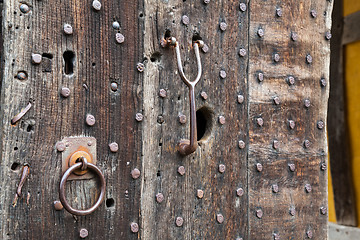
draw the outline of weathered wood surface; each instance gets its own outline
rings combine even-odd
[[[307,239],[311,234],[314,239],[326,239],[327,231],[327,214],[321,214],[321,208],[327,208],[327,173],[321,169],[321,164],[326,164],[327,158],[326,123],[329,88],[329,60],[330,46],[329,42],[325,37],[326,32],[330,31],[332,4],[327,1],[301,1],[281,2],[275,1],[251,1],[249,63],[249,151],[248,155],[249,207],[249,239],[270,239],[272,235],[281,239]],[[261,71],[265,79],[260,83],[256,75]],[[320,130],[317,126],[318,121],[323,121],[325,126]],[[263,126],[259,126],[257,122],[258,117],[263,119]],[[257,171],[256,164],[262,164],[262,172]],[[278,149],[274,149],[274,140],[279,142]],[[264,37],[259,37],[259,29],[263,29]],[[257,215],[257,211],[263,211],[261,220]],[[311,187],[311,193],[305,190],[308,183]],[[310,15],[312,10],[317,12],[316,18]],[[290,170],[289,164],[294,164],[295,171]],[[320,79],[324,79],[326,86],[321,85]],[[306,100],[310,100],[310,106],[305,106]],[[276,8],[282,10],[279,17]],[[280,103],[276,104],[275,96]],[[296,34],[297,38],[293,38],[292,34]],[[280,61],[276,61],[276,53]]]
[[[331,172],[333,180],[332,184],[333,186],[336,216],[337,222],[344,225],[357,226],[356,213],[356,202],[354,194],[352,174],[348,127],[347,126],[345,88],[343,66],[343,56],[344,54],[343,47],[345,36],[349,34],[349,24],[344,24],[343,11],[343,1],[338,0],[334,2],[334,9],[332,16],[333,25],[332,26],[331,53],[330,76],[330,83],[331,89],[329,97],[328,114],[328,132]]]
[[[144,123],[143,168],[144,174],[142,192],[142,235],[144,239],[235,239],[239,237],[247,238],[247,195],[237,196],[236,189],[241,188],[247,191],[247,180],[246,149],[239,149],[237,141],[242,140],[246,143],[247,133],[247,57],[240,57],[237,53],[241,47],[247,49],[248,41],[248,11],[240,12],[238,1],[212,1],[207,5],[200,1],[159,1],[145,0],[145,55],[149,58],[158,51],[161,58],[148,62],[144,85],[144,99],[145,119]],[[208,132],[200,143],[196,152],[186,157],[180,156],[177,151],[177,145],[180,140],[189,138],[189,104],[188,89],[177,72],[176,57],[174,48],[162,48],[159,44],[167,30],[171,32],[171,36],[177,38],[180,45],[185,74],[193,81],[198,73],[192,43],[193,38],[201,38],[210,49],[207,53],[201,53],[201,60],[203,68],[203,75],[195,90],[197,110],[204,107],[210,112]],[[160,191],[166,199],[160,204],[156,203],[155,196]],[[188,120],[185,125],[179,124],[178,114],[185,114]],[[167,89],[167,97],[163,99],[157,97],[160,89]],[[177,217],[182,217],[184,221],[183,227],[177,227],[175,223]],[[240,94],[245,96],[245,103],[239,104],[236,97]],[[184,166],[186,172],[182,177],[177,171],[179,166]],[[222,214],[225,220],[222,224],[217,222],[217,214]],[[197,189],[204,191],[203,199],[197,199]],[[184,15],[189,17],[189,24],[185,25],[181,20]],[[219,164],[225,165],[226,169],[224,173],[218,172]],[[221,31],[219,25],[223,22],[227,23],[226,31]],[[217,119],[224,115],[226,123],[222,126]],[[203,90],[208,96],[207,100],[203,100],[200,95]],[[158,124],[156,119],[161,115],[164,119],[164,123]],[[221,79],[220,70],[226,71],[226,79]]]
[[[133,168],[141,166],[141,123],[136,122],[134,114],[141,110],[142,100],[138,93],[142,83],[142,75],[136,71],[136,63],[142,60],[142,18],[138,18],[142,10],[137,1],[102,1],[101,11],[95,11],[91,5],[92,1],[62,1],[29,1],[30,10],[27,14],[20,11],[18,1],[5,1],[3,13],[4,62],[3,87],[1,93],[1,201],[1,239],[79,239],[79,229],[86,228],[89,232],[88,239],[136,239],[137,236],[129,231],[129,223],[139,221],[140,181],[132,179],[130,173]],[[65,211],[55,211],[52,201],[59,200],[58,188],[61,177],[61,154],[55,150],[55,144],[65,136],[94,136],[97,140],[97,164],[103,172],[107,181],[107,191],[105,199],[114,199],[114,205],[108,207],[104,202],[97,211],[88,216],[75,218]],[[95,180],[67,182],[68,197],[74,207],[85,207],[94,203],[96,195]],[[22,163],[30,163],[30,174],[22,190],[23,196],[13,208],[12,203],[20,177]],[[75,55],[73,74],[65,74],[63,53],[68,50],[73,51]],[[31,101],[33,106],[19,122],[12,126],[9,120]],[[115,19],[122,25],[120,31],[125,37],[125,42],[119,45],[115,39],[116,30],[111,27]],[[51,54],[52,59],[43,58],[42,62],[38,65],[31,64],[31,53]],[[91,128],[85,124],[85,118],[88,113],[95,116],[97,122]],[[68,98],[60,97],[59,90],[63,87],[70,87],[71,93]],[[63,26],[67,22],[74,30],[73,35],[68,36],[63,33]],[[119,151],[111,154],[108,144],[114,141],[119,144]],[[26,71],[28,76],[26,80],[20,80],[15,77],[19,71]],[[115,81],[119,87],[117,91],[112,91],[109,85]],[[14,163],[20,164],[15,169]]]
[[[360,11],[358,11],[343,18],[343,25],[342,44],[346,45],[347,44],[358,41],[360,40],[360,31],[358,25],[360,21]],[[337,10],[340,12],[342,11]]]
[[[95,12],[88,1],[33,1],[30,13],[20,16],[19,5],[13,1],[4,4],[4,51],[5,61],[1,102],[2,127],[1,132],[1,212],[1,234],[4,239],[78,239],[80,227],[88,229],[90,239],[273,239],[278,233],[281,239],[304,239],[311,229],[314,239],[327,239],[327,216],[320,213],[321,207],[326,207],[326,171],[321,171],[321,164],[327,162],[326,129],[316,129],[317,121],[325,121],[329,86],[321,88],[319,79],[324,78],[328,81],[329,43],[323,36],[330,29],[331,3],[327,1],[296,1],[292,2],[264,1],[210,1],[207,5],[203,1],[145,0],[119,2],[103,1],[101,11]],[[116,201],[113,207],[107,207],[105,203],[92,215],[74,218],[65,211],[56,212],[51,203],[58,198],[58,186],[61,175],[61,157],[53,145],[64,137],[75,135],[94,136],[97,140],[97,164],[103,171],[107,180],[107,198]],[[188,90],[177,72],[175,51],[172,47],[162,48],[160,42],[165,36],[176,37],[180,44],[185,73],[191,79],[195,78],[197,71],[192,41],[201,38],[209,48],[208,53],[201,52],[203,75],[196,89],[196,106],[208,115],[206,131],[196,152],[186,157],[180,156],[177,151],[178,140],[189,138],[189,105]],[[78,207],[95,202],[95,180],[68,182],[69,197]],[[31,164],[31,172],[23,189],[24,195],[15,207],[10,206],[19,180],[20,168],[11,171],[12,162]],[[62,55],[67,50],[73,50],[76,56],[74,74],[66,77]],[[39,65],[31,65],[31,53],[49,53],[53,55],[50,73],[47,59]],[[11,126],[10,121],[28,102],[31,98],[33,107],[16,126]],[[115,30],[110,26],[114,20],[119,21],[126,41],[122,44],[115,43]],[[73,36],[65,36],[62,32],[63,23],[70,23],[74,29]],[[97,120],[95,126],[87,127],[84,120],[87,113],[93,114]],[[71,89],[70,98],[60,98],[59,90],[64,85]],[[13,77],[21,70],[27,71],[29,78],[23,82]],[[135,181],[129,174],[134,167],[141,169],[141,177]],[[119,142],[119,151],[115,154],[109,151],[108,144],[114,141]],[[146,69],[141,74],[135,70],[138,62],[144,63]],[[130,226],[134,222],[140,226],[139,233],[131,233]],[[295,76],[295,85],[289,86],[285,79],[290,75]],[[142,122],[134,121],[137,111],[145,115]],[[178,121],[179,114],[184,114],[188,120],[184,125]],[[264,79],[260,84],[256,78],[258,71],[264,72]],[[119,88],[115,92],[110,89],[110,82],[118,82]],[[313,64],[305,64],[306,54],[312,54]],[[290,39],[291,31],[297,32],[299,38],[294,42]],[[288,129],[288,120],[295,120],[295,130]],[[262,163],[263,172],[256,172],[255,163]],[[155,200],[158,193],[162,193],[165,199],[160,203]],[[311,193],[305,193],[305,184],[312,184]],[[275,138],[280,142],[277,151],[272,148]],[[288,170],[289,163],[294,163],[296,168],[293,173]],[[160,88],[166,90],[166,98],[159,97]],[[256,120],[260,116],[265,123],[259,128]],[[303,101],[308,98],[312,103],[307,110]],[[278,63],[273,62],[274,53],[281,55]],[[316,19],[309,14],[312,8],[318,12]],[[282,9],[282,17],[276,17],[276,8]],[[312,144],[304,150],[303,143],[307,139]],[[272,99],[279,96],[280,104],[275,106]],[[272,193],[272,187],[276,183],[280,192]],[[263,211],[262,219],[255,216],[258,209]],[[199,94],[204,91],[209,96],[205,101]],[[265,31],[261,39],[257,32],[260,27]],[[177,169],[184,166],[185,174],[181,176]],[[197,197],[197,190],[203,190],[203,198]],[[176,221],[180,216],[184,224],[177,226]],[[218,170],[221,163],[226,167],[223,173]],[[27,191],[30,195],[29,205],[25,202]],[[220,30],[220,23],[226,23],[226,29]],[[226,71],[226,78],[220,77],[220,71]],[[244,194],[237,195],[238,188],[243,188]],[[295,206],[295,217],[288,213]],[[240,48],[246,50],[244,56],[239,55]],[[225,124],[220,123],[219,116],[225,117]],[[184,15],[188,16],[189,24],[182,20]],[[246,9],[240,10],[239,3],[245,4]],[[238,95],[243,96],[244,101],[239,104]],[[239,147],[239,140],[244,141],[244,148]],[[198,128],[205,124],[200,118]]]

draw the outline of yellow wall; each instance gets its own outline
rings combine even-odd
[[[348,44],[345,48],[345,85],[346,89],[347,111],[347,115],[350,138],[350,143],[352,159],[353,180],[354,184],[356,201],[357,212],[357,216],[360,216],[360,144],[360,41],[354,43]],[[357,11],[360,11],[360,0],[344,0],[344,16],[346,16]],[[359,224],[360,223],[360,219],[358,219]]]

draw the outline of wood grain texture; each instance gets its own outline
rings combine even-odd
[[[139,1],[103,1],[101,10],[97,12],[92,9],[89,1],[31,1],[31,12],[20,16],[19,5],[13,0],[4,5],[4,50],[5,62],[1,95],[1,191],[1,239],[78,239],[80,227],[88,229],[90,239],[270,239],[279,232],[281,239],[303,239],[311,229],[315,239],[327,239],[327,215],[320,215],[320,207],[326,207],[327,185],[326,171],[320,171],[320,165],[327,162],[326,131],[315,128],[318,120],[325,122],[329,85],[322,89],[319,82],[322,77],[328,80],[329,44],[324,38],[324,34],[330,27],[331,3],[326,1],[294,1],[290,3],[271,0],[238,1],[232,0],[211,1],[207,4],[202,1],[149,0]],[[53,146],[64,136],[82,136],[94,136],[97,140],[97,165],[102,169],[107,180],[107,198],[116,201],[112,208],[104,203],[94,214],[75,218],[64,211],[56,212],[51,203],[58,198],[58,186],[61,175],[61,157]],[[179,156],[177,149],[178,141],[189,138],[189,106],[188,89],[178,75],[175,52],[172,47],[162,48],[160,44],[165,35],[175,37],[179,41],[185,74],[193,80],[197,73],[193,41],[201,38],[210,49],[201,53],[203,74],[196,90],[196,108],[205,113],[207,121],[199,121],[198,126],[206,125],[206,130],[195,153],[185,157]],[[68,197],[75,207],[86,207],[93,203],[98,194],[97,180],[68,182]],[[11,169],[12,162],[31,164],[30,175],[23,188],[24,195],[14,207],[10,206],[19,181],[20,167]],[[76,54],[74,73],[70,76],[64,74],[63,54],[68,49]],[[10,125],[10,121],[30,100],[34,105],[16,126]],[[110,26],[114,20],[118,20],[126,41],[122,44],[115,43],[115,30]],[[31,65],[31,53],[50,53],[54,58],[45,60],[39,65]],[[62,31],[64,23],[72,24],[74,31],[73,36],[65,36]],[[96,123],[92,128],[84,124],[87,113],[95,115]],[[72,90],[69,98],[60,97],[59,90],[64,85]],[[117,154],[109,152],[108,144],[114,141],[120,145]],[[133,168],[140,168],[141,176],[136,181],[129,174]],[[29,79],[22,81],[16,78],[18,71],[26,71]],[[140,230],[137,234],[130,231],[130,223],[139,223]],[[286,77],[293,74],[296,81],[294,86],[287,86]],[[255,75],[261,70],[264,74],[264,81],[259,84]],[[291,31],[297,31],[299,38],[295,43],[290,40]],[[296,125],[294,131],[287,128],[288,120],[294,120]],[[178,121],[179,114],[184,114],[188,120],[184,125]],[[279,19],[275,15],[276,7],[282,7],[283,15]],[[274,64],[272,59],[275,53],[280,53],[280,63]],[[312,54],[313,63],[309,65],[305,63],[306,54]],[[271,148],[274,138],[280,142],[278,151]],[[140,122],[135,121],[135,113],[143,113],[144,119]],[[256,118],[261,116],[265,123],[262,127],[257,127]],[[305,139],[310,140],[312,146],[305,150],[302,144]],[[312,8],[317,9],[318,17],[313,19],[309,16]],[[140,62],[144,64],[144,72],[138,72],[135,65]],[[305,98],[311,99],[311,106],[306,110],[303,102]],[[117,91],[110,90],[110,82],[116,82],[119,87]],[[255,163],[262,163],[263,172],[256,172]],[[161,204],[155,200],[158,193],[165,195]],[[257,209],[263,209],[261,220],[254,215]],[[295,173],[288,170],[288,163],[295,163]],[[279,96],[280,105],[273,105],[273,96]],[[311,193],[305,193],[305,184],[312,184]],[[185,221],[181,227],[175,224],[179,216]],[[160,89],[166,89],[167,96],[163,98],[159,96]],[[279,193],[272,193],[271,186],[278,184]],[[265,33],[262,39],[256,34],[260,27]],[[290,216],[288,210],[295,206],[296,216]],[[185,168],[185,175],[178,174],[179,165]],[[204,192],[203,198],[196,197],[198,189]],[[240,11],[239,3],[245,4],[247,10]],[[189,19],[188,25],[181,20],[185,14]],[[239,148],[239,140],[245,141],[245,148]],[[204,91],[209,97],[205,100],[199,94]],[[239,188],[245,190],[242,196],[236,195]],[[220,124],[219,116],[225,117],[225,124]],[[220,30],[220,23],[226,23],[226,29]],[[239,104],[238,95],[244,96],[244,101]],[[221,164],[225,166],[225,172],[218,171]],[[220,71],[226,71],[225,79],[220,76]],[[246,50],[244,56],[239,55],[240,49]],[[219,221],[218,215],[223,215],[224,222]]]
[[[325,38],[325,34],[331,27],[331,18],[332,4],[327,1],[300,1],[284,2],[272,1],[250,1],[250,8],[251,12],[249,34],[250,43],[249,52],[249,153],[248,157],[249,185],[249,239],[269,239],[278,237],[282,239],[307,239],[310,230],[314,239],[327,239],[327,216],[320,213],[322,207],[327,208],[327,172],[321,170],[320,165],[327,162],[326,126],[321,130],[317,128],[317,121],[326,122],[327,104],[329,89],[329,42]],[[259,72],[263,72],[264,80],[260,83],[256,77]],[[306,184],[310,184],[313,189],[308,194],[305,190]],[[310,107],[304,107],[305,98],[311,101]],[[318,13],[316,18],[311,17],[310,10],[314,10]],[[279,147],[274,150],[273,145],[274,140],[279,141]],[[304,140],[310,141],[310,147],[304,148]],[[288,164],[295,164],[294,173],[289,169]],[[312,63],[306,62],[307,55],[312,55]],[[260,37],[258,33],[259,28],[264,30],[264,36]],[[263,125],[259,126],[257,122],[258,117],[263,119]],[[326,82],[326,86],[322,87],[319,81],[323,78]],[[297,33],[296,42],[291,39],[292,33]],[[256,164],[262,164],[262,171],[257,171]],[[280,104],[276,105],[273,99],[279,97]],[[294,84],[289,83],[290,75],[295,79]],[[278,186],[278,192],[273,192],[273,185]],[[277,9],[281,9],[281,16],[276,16]],[[258,217],[257,211],[262,211],[262,218]],[[289,213],[293,207],[295,211],[294,216]],[[277,53],[280,61],[274,61]],[[294,128],[290,127],[290,122],[294,121]]]
[[[155,61],[148,61],[144,84],[144,105],[145,113],[144,130],[143,169],[144,173],[142,191],[142,235],[144,239],[234,239],[247,236],[247,193],[240,197],[236,196],[236,190],[241,187],[247,192],[247,182],[246,149],[239,149],[237,145],[239,140],[247,140],[247,117],[246,96],[243,104],[237,103],[237,95],[247,93],[247,57],[240,58],[238,54],[240,47],[247,48],[248,20],[248,11],[241,13],[238,1],[212,1],[207,5],[200,1],[163,1],[145,0],[145,55],[149,60],[153,54],[162,56]],[[197,73],[195,55],[192,46],[193,37],[202,39],[209,47],[209,52],[200,54],[204,73],[195,89],[197,110],[206,107],[210,113],[208,134],[200,142],[196,152],[186,157],[180,156],[177,151],[177,145],[180,139],[189,139],[189,114],[190,110],[187,86],[181,80],[177,70],[175,50],[171,48],[161,48],[160,43],[167,30],[179,41],[185,73],[189,79],[194,80]],[[160,204],[155,201],[155,194],[162,192],[166,200]],[[186,124],[179,124],[178,114],[185,114],[188,120]],[[167,89],[167,97],[162,99],[157,96],[160,89]],[[182,217],[184,221],[183,227],[177,227],[175,223],[177,217]],[[188,16],[190,20],[188,26],[182,23],[182,15]],[[198,199],[196,195],[198,189],[204,190],[204,198]],[[185,166],[185,175],[181,176],[177,171],[179,166]],[[227,29],[222,32],[219,27],[220,22],[227,22]],[[217,118],[222,115],[227,120],[224,125],[220,125]],[[222,225],[216,221],[217,214],[222,214],[224,218]],[[225,70],[228,76],[222,80],[219,75],[220,70]],[[225,173],[219,173],[218,167],[222,163],[226,168]],[[208,99],[204,100],[199,96],[203,90],[208,94]],[[161,125],[156,121],[160,115],[165,119]]]
[[[136,63],[142,60],[142,20],[139,16],[142,5],[136,1],[102,1],[101,11],[95,11],[91,6],[92,1],[55,1],[29,1],[30,12],[25,14],[19,11],[19,1],[5,1],[3,15],[3,30],[5,62],[1,95],[1,190],[1,239],[79,239],[79,229],[86,228],[89,232],[89,239],[135,239],[139,236],[130,232],[130,222],[139,222],[140,180],[133,180],[130,175],[132,169],[141,166],[141,123],[136,122],[135,114],[141,110],[142,102],[139,92],[142,75],[136,71]],[[67,136],[94,136],[97,140],[97,165],[104,173],[107,184],[106,199],[112,198],[115,202],[114,206],[108,208],[104,202],[92,215],[75,218],[64,210],[59,212],[55,211],[52,202],[59,199],[58,190],[61,177],[61,153],[55,152],[55,143]],[[94,180],[88,181],[72,181],[67,184],[69,200],[74,207],[86,207],[94,203],[99,191]],[[12,202],[20,177],[21,164],[30,163],[30,174],[23,188],[23,196],[13,208]],[[74,72],[71,76],[64,73],[63,53],[67,50],[75,52]],[[34,105],[14,127],[9,120],[30,102]],[[119,21],[121,27],[120,31],[125,37],[124,44],[118,44],[115,39],[116,30],[111,27],[114,20]],[[36,65],[31,64],[31,53],[52,54],[52,59],[43,58],[42,64]],[[95,116],[96,124],[92,127],[85,125],[85,118],[88,113]],[[62,32],[64,23],[72,25],[75,34],[67,36]],[[58,91],[63,87],[69,87],[72,94],[67,98],[62,98]],[[119,144],[119,151],[111,154],[108,144],[114,141]],[[14,77],[20,71],[27,71],[28,78],[22,81]],[[110,89],[110,82],[117,82],[119,88],[115,92]],[[11,169],[13,162],[19,163],[19,167]]]
[[[334,1],[334,8],[337,11],[333,11],[332,18],[333,23],[332,27],[331,52],[330,75],[330,81],[331,89],[329,97],[328,118],[328,133],[331,171],[335,205],[336,219],[339,224],[353,226],[357,226],[356,207],[356,201],[355,197],[351,166],[351,151],[349,143],[349,131],[347,121],[344,73],[344,69],[343,33],[345,29],[343,14],[343,1]]]

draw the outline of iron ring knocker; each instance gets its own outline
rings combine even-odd
[[[75,164],[68,169],[67,170],[62,177],[60,184],[59,194],[60,196],[60,200],[64,208],[70,213],[74,215],[82,216],[90,214],[93,212],[100,206],[104,199],[105,195],[106,184],[104,176],[99,168],[95,165],[87,162],[86,158],[82,157],[78,159],[82,162],[79,162]],[[97,201],[91,208],[84,210],[78,210],[71,207],[67,201],[65,195],[65,188],[66,182],[68,178],[72,173],[74,171],[81,168],[82,171],[88,168],[93,171],[99,176],[101,183],[101,192],[99,197]]]
[[[190,140],[184,139],[180,140],[179,145],[179,153],[185,156],[190,154],[196,151],[198,145],[197,140],[196,112],[195,95],[195,86],[199,81],[201,77],[202,73],[201,58],[200,60],[199,46],[201,49],[204,45],[204,42],[200,40],[194,41],[194,49],[197,61],[198,73],[195,80],[193,81],[188,80],[184,73],[183,69],[182,64],[179,45],[176,39],[172,37],[167,40],[169,44],[175,46],[177,61],[178,68],[180,77],[189,88],[190,110]]]

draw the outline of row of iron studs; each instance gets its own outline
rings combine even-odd
[[[95,117],[88,113],[85,121],[88,126],[94,126],[95,122]],[[32,54],[32,64],[41,64],[42,56],[39,54]],[[63,32],[67,35],[73,35],[73,29],[70,24],[64,24]],[[70,97],[70,89],[64,86],[60,91],[61,96],[65,98]],[[120,44],[124,42],[125,36],[118,32],[115,36],[116,42]],[[95,11],[100,11],[102,5],[98,0],[94,0],[92,4]],[[118,152],[118,144],[114,142],[109,144],[110,152]],[[140,177],[140,170],[136,168],[131,171],[132,178],[136,179]],[[163,202],[165,196],[161,193],[157,193],[155,197],[158,203]],[[134,222],[130,224],[131,231],[135,233],[139,230],[138,224]],[[224,223],[224,218],[222,214],[218,213],[215,218],[219,224]],[[20,7],[21,12],[28,13],[30,9],[26,4],[21,4]],[[264,74],[261,72],[257,72],[257,79],[259,83],[264,82]],[[295,84],[295,78],[292,76],[288,76],[286,81],[290,86]],[[176,226],[181,227],[184,221],[182,217],[177,217],[175,221]],[[258,28],[257,32],[258,38],[263,38],[265,34],[263,28]],[[188,16],[183,15],[181,19],[184,25],[188,25],[190,21]],[[298,41],[298,36],[296,32],[291,32],[290,37],[293,42]],[[143,72],[145,69],[144,63],[138,63],[136,67],[139,72]],[[257,126],[262,127],[264,123],[263,119],[260,117],[255,119]],[[280,54],[274,53],[272,58],[275,63],[280,62]],[[313,60],[311,55],[307,54],[304,61],[308,64],[311,64]],[[239,10],[244,13],[247,9],[246,3],[240,3]],[[201,200],[204,195],[204,191],[198,188],[196,195]],[[247,53],[246,49],[242,48],[239,51],[239,57],[245,57]],[[236,190],[236,194],[239,198],[245,193],[241,187]],[[165,88],[159,91],[159,97],[165,98],[167,95]],[[291,119],[287,121],[290,129],[295,129],[295,122]],[[185,173],[185,167],[181,165],[178,169],[178,172],[182,177]],[[179,115],[179,122],[183,124],[186,123],[186,115]],[[324,127],[324,122],[320,119],[316,125],[321,131]],[[219,26],[221,31],[225,31],[227,27],[226,22],[221,22]],[[21,80],[25,79],[27,75],[23,72],[19,72],[17,78]],[[137,112],[135,119],[139,122],[143,121],[143,115]],[[256,163],[256,169],[259,173],[263,171],[263,167],[261,163]],[[261,219],[263,215],[262,209],[256,209],[256,216]],[[111,25],[115,30],[120,30],[120,24],[116,21]],[[323,88],[327,86],[325,78],[320,78],[320,86]],[[276,95],[272,100],[275,105],[280,105],[280,99]],[[220,164],[217,170],[221,173],[225,173],[225,165]],[[276,17],[282,17],[282,10],[278,7],[275,12]],[[240,105],[244,102],[244,95],[238,95],[237,100]],[[272,146],[275,150],[279,148],[279,141],[273,140]],[[278,193],[279,189],[278,184],[273,184],[272,189],[273,193]],[[222,79],[226,79],[226,70],[220,70],[219,74]],[[245,142],[241,140],[237,143],[240,149],[245,149]],[[225,124],[225,116],[219,116],[218,120],[221,125]],[[317,11],[311,10],[309,15],[313,18],[317,18]],[[310,108],[310,100],[305,98],[304,103],[305,108]],[[303,142],[304,148],[310,148],[310,142],[308,139]],[[291,162],[288,166],[291,172],[295,172],[295,165]],[[326,207],[320,207],[320,213],[325,216],[327,212]],[[305,190],[307,193],[311,193],[311,185],[306,183]],[[295,207],[292,206],[289,211],[290,216],[295,216]],[[325,40],[331,40],[331,32],[325,32]],[[117,83],[111,83],[111,90],[117,91]],[[200,96],[205,100],[209,97],[205,92],[201,92]],[[63,146],[58,143],[56,147],[58,151],[63,151]],[[204,53],[208,52],[210,48],[207,45],[202,49]],[[312,238],[312,233],[310,229],[306,233],[308,238]],[[326,171],[326,163],[322,163],[320,169]],[[84,233],[84,229],[81,229],[80,236],[85,238]],[[279,239],[279,235],[274,232],[274,239]],[[204,4],[208,4],[211,0],[204,0]],[[163,122],[163,119],[158,120],[159,124]]]

